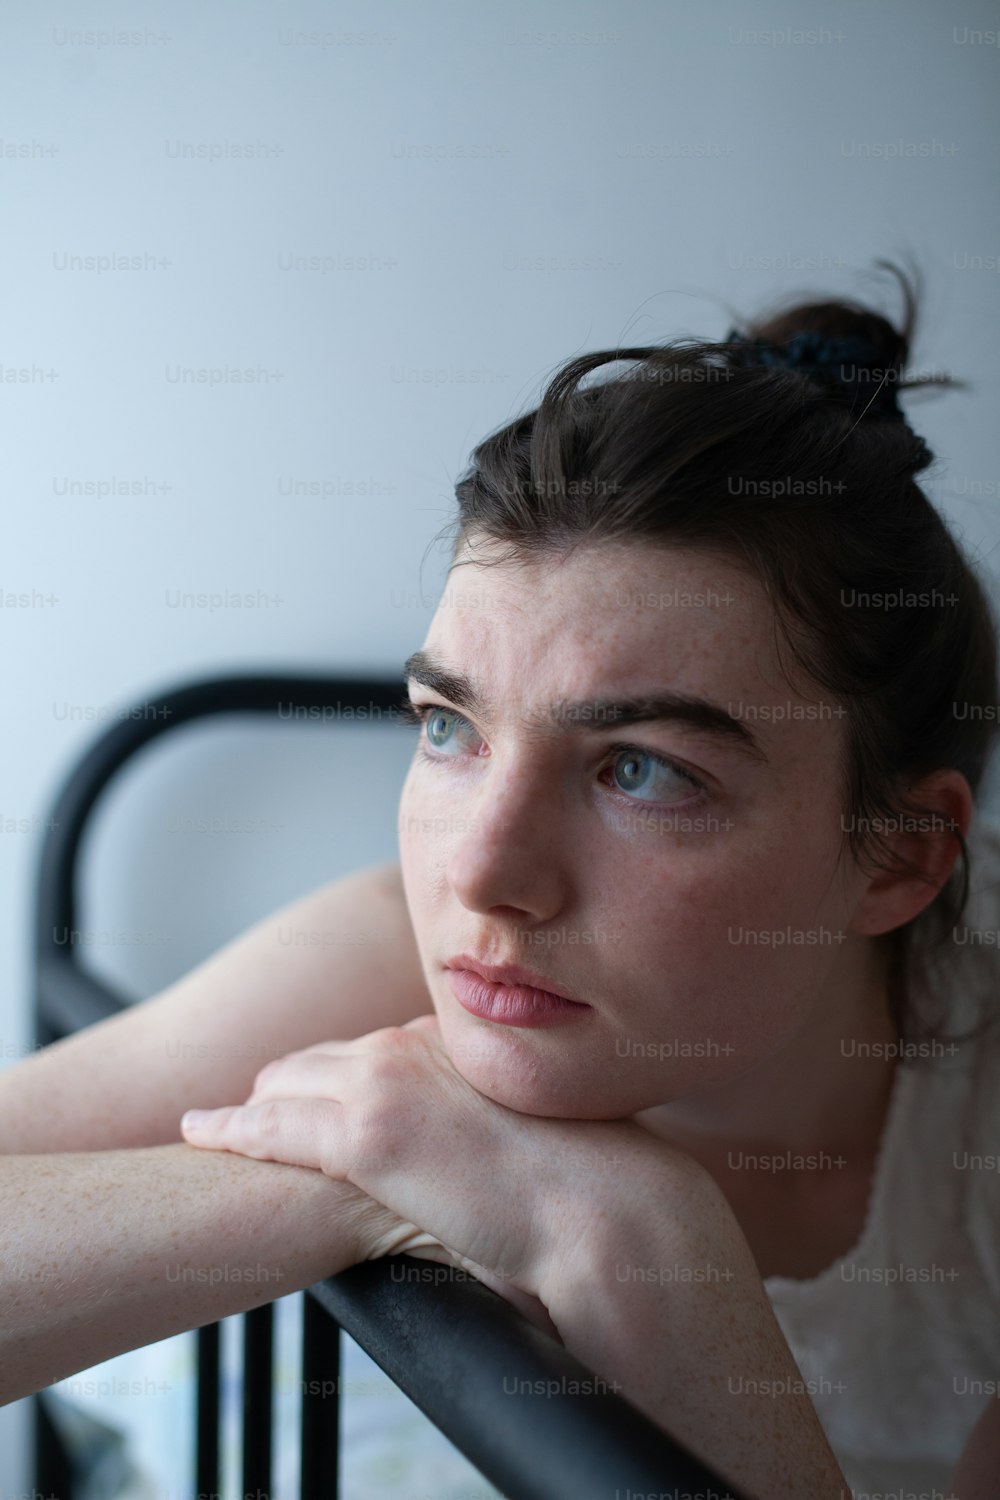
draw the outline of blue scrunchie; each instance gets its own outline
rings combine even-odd
[[[822,381],[833,392],[845,399],[852,410],[869,417],[905,421],[905,415],[899,405],[895,383],[891,378],[879,384],[871,372],[885,369],[880,352],[868,340],[861,337],[833,337],[810,330],[799,331],[779,346],[763,338],[748,338],[732,327],[726,335],[725,343],[736,346],[736,360],[744,366],[780,367],[792,369]]]

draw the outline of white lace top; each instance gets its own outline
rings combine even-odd
[[[860,1500],[876,1494],[897,1500],[948,1495],[948,1480],[972,1429],[986,1405],[1000,1394],[1000,1032],[999,1025],[984,1037],[959,1047],[926,1044],[917,1061],[898,1061],[863,1231],[854,1249],[808,1281],[774,1275],[763,1282],[843,1472]],[[984,1014],[1000,1014],[1000,825],[982,821],[970,833],[971,887],[967,907],[944,956],[919,978],[920,996],[945,997],[949,1007],[946,1030],[963,1031]]]

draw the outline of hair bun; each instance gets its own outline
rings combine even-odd
[[[913,440],[911,471],[915,475],[933,463],[935,457],[922,438],[911,427],[898,403],[899,392],[929,386],[965,389],[968,383],[940,373],[903,379],[915,336],[923,290],[920,268],[913,266],[909,271],[890,260],[879,259],[875,265],[895,278],[902,298],[903,312],[900,327],[872,307],[853,300],[795,301],[779,305],[753,319],[745,320],[746,333],[731,330],[730,358],[737,363],[793,368],[817,381],[834,398],[847,404],[856,420],[884,419],[901,425]]]
[[[898,364],[886,365],[882,350],[872,338],[861,333],[836,336],[813,327],[799,329],[780,341],[773,337],[741,335],[734,327],[726,336],[734,361],[744,367],[756,366],[793,369],[822,383],[830,393],[845,401],[858,417],[906,422],[905,415],[898,404],[897,389]]]

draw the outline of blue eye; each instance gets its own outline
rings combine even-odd
[[[472,729],[461,716],[451,711],[431,705],[423,705],[422,710],[422,721],[425,726],[427,741],[432,748],[440,751],[447,744],[449,728],[455,723],[463,724]]]
[[[613,775],[622,775],[615,769],[619,763],[624,763],[624,774],[616,789],[631,800],[664,803],[683,801],[693,793],[706,792],[705,783],[688,771],[662,756],[635,746],[620,745],[610,747]],[[475,742],[480,741],[474,729],[462,715],[434,704],[412,704],[405,699],[400,708],[400,717],[403,722],[425,729],[416,753],[429,763],[455,757],[446,750],[452,728],[459,726],[468,731]]]
[[[452,724],[463,725],[475,736],[472,726],[458,713],[433,704],[423,704],[415,705],[404,699],[399,706],[398,715],[401,722],[423,729],[424,733],[418,743],[417,755],[431,762],[439,758],[453,758],[443,753],[448,740],[449,729]],[[429,754],[424,745],[430,746],[438,755]]]
[[[652,790],[652,794],[638,799],[657,802],[675,800],[678,790],[702,789],[702,782],[664,758],[637,748],[617,748],[615,755],[615,764],[612,769],[613,774],[618,776],[619,789],[633,794]],[[616,770],[618,765],[624,765],[624,771]]]

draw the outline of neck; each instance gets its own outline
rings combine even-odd
[[[737,1077],[638,1113],[634,1118],[651,1131],[690,1154],[712,1172],[736,1150],[766,1154],[826,1152],[856,1161],[875,1151],[881,1135],[896,1066],[895,1044],[900,1040],[888,1009],[888,953],[879,945],[865,938],[825,989],[804,1025],[776,1052]]]

